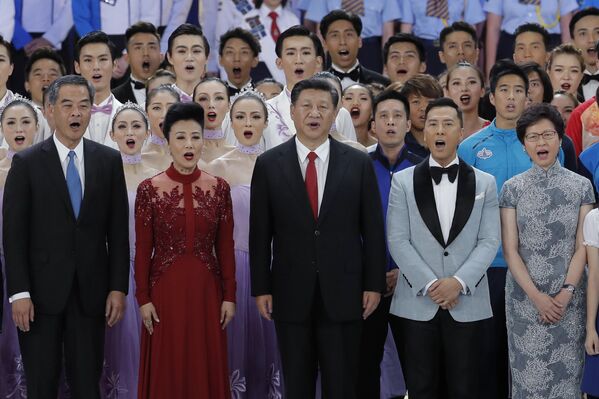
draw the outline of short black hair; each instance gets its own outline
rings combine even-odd
[[[282,91],[284,89],[284,85],[278,81],[272,78],[265,78],[255,83],[254,86],[256,88],[261,85],[264,84],[273,84],[277,85]]]
[[[249,46],[256,57],[260,54],[261,50],[261,45],[259,42],[251,32],[242,28],[238,27],[233,29],[229,30],[220,36],[219,55],[222,56],[224,48],[228,40],[236,38],[241,40]]]
[[[528,77],[529,74],[535,72],[539,75],[543,88],[543,103],[550,103],[553,98],[553,89],[550,78],[546,71],[540,66],[535,62],[531,61],[520,65],[520,67]]]
[[[517,27],[514,33],[514,51],[515,49],[516,41],[515,39],[521,34],[528,32],[538,33],[542,36],[544,45],[546,51],[550,51],[550,36],[548,32],[544,27],[539,24],[535,23],[526,23]]]
[[[478,40],[476,30],[473,26],[466,22],[462,21],[457,21],[442,29],[439,36],[439,45],[442,52],[443,46],[446,40],[447,36],[453,33],[458,32],[464,32],[470,35],[474,41],[475,47],[478,47]]]
[[[14,48],[10,42],[4,39],[4,38],[1,34],[0,37],[0,46],[2,46],[6,48],[8,54],[9,62],[12,65],[14,61],[15,52]]]
[[[86,87],[89,95],[89,100],[92,105],[95,93],[95,89],[90,82],[89,83],[86,79],[79,75],[65,75],[55,80],[46,90],[48,93],[48,102],[53,105],[55,105],[58,98],[58,95],[61,87],[67,85],[82,86]]]
[[[205,83],[212,82],[216,82],[220,84],[224,87],[224,92],[227,98],[228,103],[230,100],[230,95],[229,97],[228,87],[229,87],[225,81],[219,78],[215,77],[208,77],[203,79],[198,83],[197,83],[193,90],[192,97],[193,101],[195,101],[196,92],[198,87],[203,84]]]
[[[418,53],[420,62],[425,62],[426,58],[426,53],[425,48],[420,39],[418,39],[415,35],[408,33],[397,33],[389,38],[385,44],[383,48],[383,56],[384,64],[386,64],[388,60],[389,51],[391,46],[396,43],[400,43],[404,42],[413,44],[416,48]]]
[[[438,81],[430,75],[426,74],[419,74],[407,80],[400,88],[399,92],[407,98],[408,98],[412,95],[416,95],[434,99],[443,97],[443,89]]]
[[[184,23],[177,27],[168,38],[168,46],[167,50],[168,54],[172,56],[173,44],[175,39],[180,36],[185,35],[191,35],[200,36],[202,39],[207,59],[210,53],[210,47],[208,41],[204,35],[202,29],[195,25],[188,23]]]
[[[326,56],[324,48],[321,41],[316,34],[312,33],[311,34],[310,36],[314,44],[316,51],[316,55],[317,57],[321,57],[323,63],[325,62]]]
[[[515,75],[519,77],[524,81],[525,87],[525,91],[528,92],[529,84],[528,80],[527,75],[513,60],[508,59],[504,59],[496,62],[491,69],[490,74],[490,92],[495,93],[498,81],[503,77],[507,75]]]
[[[445,97],[441,97],[430,102],[427,106],[425,112],[425,118],[427,118],[430,111],[435,108],[448,107],[452,108],[456,111],[458,118],[460,122],[460,126],[463,127],[462,111],[460,110],[458,106],[451,98]]]
[[[284,40],[288,38],[298,36],[311,38],[315,49],[316,54],[319,55],[319,45],[322,49],[322,44],[316,35],[315,35],[309,30],[305,27],[300,25],[295,25],[282,32],[279,36],[276,42],[275,48],[275,52],[277,57],[281,58],[283,45]]]
[[[518,138],[521,143],[524,143],[524,136],[528,127],[544,119],[549,120],[554,126],[559,138],[562,139],[564,135],[564,123],[562,118],[555,106],[545,103],[538,104],[535,104],[525,109],[523,113],[518,120],[516,126],[516,130]]]
[[[127,28],[125,32],[126,44],[128,45],[131,38],[136,34],[141,33],[145,33],[154,35],[159,42],[161,40],[160,35],[157,30],[154,24],[148,22],[140,21],[132,25]]]
[[[396,100],[403,103],[406,114],[406,118],[409,119],[410,111],[409,103],[406,97],[395,90],[387,88],[382,92],[374,98],[372,107],[373,111],[373,117],[375,117],[377,109],[380,103],[384,101],[391,100]]]
[[[80,53],[83,47],[87,45],[96,43],[105,44],[109,49],[112,60],[118,58],[117,50],[114,44],[110,39],[108,35],[102,31],[93,31],[88,33],[82,37],[78,40],[75,46],[75,60],[79,62],[80,60]]]
[[[362,31],[362,22],[359,16],[341,9],[337,9],[330,12],[322,18],[319,28],[322,37],[326,40],[326,36],[328,32],[330,25],[337,21],[343,20],[351,23],[358,36],[360,36]]]
[[[583,18],[589,16],[599,16],[599,9],[595,7],[589,7],[585,9],[578,12],[573,15],[569,23],[569,29],[570,35],[573,39],[574,37],[575,25]]]
[[[168,142],[169,141],[170,131],[176,122],[189,120],[197,122],[201,127],[203,131],[204,127],[204,110],[199,104],[191,102],[189,103],[183,103],[179,102],[172,105],[167,112],[163,124],[163,133]]]
[[[48,59],[53,61],[58,64],[61,75],[66,75],[66,69],[65,64],[59,53],[54,50],[49,48],[44,47],[38,49],[34,51],[28,59],[25,68],[25,77],[28,81],[33,65],[38,61],[44,59]]]
[[[337,91],[331,84],[329,81],[323,78],[316,78],[312,78],[306,79],[296,83],[291,93],[291,104],[294,105],[297,101],[302,91],[310,89],[318,90],[328,92],[330,93],[333,105],[338,104],[339,100],[339,95]]]

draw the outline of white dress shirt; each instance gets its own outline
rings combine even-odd
[[[111,95],[97,106],[107,105],[112,98],[112,111],[110,115],[100,112],[92,113],[88,127],[84,135],[84,137],[98,143],[106,145],[112,148],[118,149],[117,144],[111,138],[109,134],[111,127],[110,123],[115,115],[117,110],[122,104],[115,98],[113,94],[109,94]]]
[[[137,104],[144,109],[145,109],[146,94],[146,89],[144,88],[140,89],[136,89],[133,81],[135,80],[132,75],[130,78],[131,80],[130,84]]]
[[[457,175],[454,182],[450,182],[447,174],[443,174],[439,185],[431,178],[438,217],[442,232],[444,241],[447,242],[453,221],[455,211],[457,192]],[[452,276],[461,284],[463,294],[467,293],[467,288],[463,280],[456,276]],[[439,163],[434,160],[432,156],[429,159],[429,167],[442,167]],[[430,286],[438,279],[434,279],[427,284],[424,289],[424,295],[426,295]],[[445,167],[460,163],[459,162],[458,156]]]
[[[585,101],[588,100],[594,96],[595,96],[597,88],[599,87],[599,81],[591,80],[590,80],[587,84],[582,86],[582,90]],[[587,68],[582,75],[595,75],[599,74],[599,70],[598,69],[595,73],[591,73]]]
[[[0,33],[6,41],[11,42],[13,36],[15,24],[15,13],[14,0],[0,0]]]
[[[320,213],[320,209],[324,192],[329,163],[330,141],[328,138],[326,141],[314,150],[317,156],[315,160],[315,165],[317,177],[318,195],[318,208]],[[305,180],[307,166],[309,162],[308,155],[311,151],[296,137],[295,139],[296,143],[296,147],[302,176]]]
[[[22,26],[27,32],[42,33],[44,38],[57,48],[60,48],[61,44],[66,38],[73,25],[72,5],[70,0],[46,0],[42,1],[36,0],[23,0],[22,19]]]
[[[349,73],[351,72],[360,66],[360,64],[358,60],[356,60],[355,64],[346,72],[339,67],[333,63],[331,64],[331,68],[339,72],[344,73]],[[358,83],[348,77],[344,77],[341,81],[342,88],[345,90],[345,89],[353,84]]]
[[[85,183],[84,160],[84,156],[83,141],[82,138],[74,150],[75,154],[74,162],[81,181],[82,197],[84,194]],[[66,176],[69,159],[69,153],[71,150],[59,141],[55,135],[53,135],[53,140],[56,147],[65,179],[65,185],[66,183]],[[12,303],[17,300],[26,298],[30,298],[30,293],[27,291],[14,294],[9,299],[9,303]]]

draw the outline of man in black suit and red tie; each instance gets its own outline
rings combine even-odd
[[[297,83],[291,93],[291,113],[297,132],[295,137],[259,156],[252,176],[250,210],[250,259],[252,294],[263,317],[274,320],[281,353],[287,399],[314,399],[317,371],[321,373],[323,398],[357,399],[356,389],[362,322],[377,308],[385,283],[385,249],[383,216],[377,183],[371,161],[367,155],[331,138],[328,134],[335,117],[338,92],[324,79],[312,78]]]
[[[14,156],[4,190],[3,235],[8,295],[18,333],[29,399],[56,399],[64,355],[67,381],[73,398],[99,399],[99,382],[103,366],[105,325],[114,326],[123,316],[129,276],[128,203],[121,156],[118,152],[103,145],[82,138],[90,119],[94,95],[94,88],[81,76],[67,75],[56,80],[48,89],[49,112],[55,124],[55,132],[52,137]]]
[[[358,53],[362,45],[362,38],[360,37],[362,30],[362,21],[358,15],[340,9],[332,11],[325,16],[320,23],[320,32],[331,61],[331,65],[328,71],[338,76],[344,89],[354,83],[360,83],[367,84],[375,82],[385,86],[390,85],[390,80],[376,71],[370,70],[361,65],[358,59]]]

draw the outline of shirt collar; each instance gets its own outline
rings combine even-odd
[[[583,73],[584,75],[588,75],[591,76],[599,74],[599,69],[593,73],[591,72],[587,69],[585,69]]]
[[[102,106],[106,105],[110,102],[112,101],[113,95],[114,94],[110,94],[106,99],[99,104],[93,104],[97,106]]]
[[[260,6],[259,11],[260,15],[263,16],[268,16],[268,14],[272,11],[276,12],[278,16],[281,16],[283,9],[282,5],[277,6],[274,10],[269,9],[264,3]]]
[[[318,157],[323,162],[327,160],[329,155],[330,149],[330,140],[328,139],[314,150]],[[299,159],[303,162],[305,161],[308,155],[312,150],[308,149],[296,136],[295,138],[296,142],[296,146]]]
[[[429,167],[442,167],[436,160],[435,161],[431,155],[429,158]],[[459,164],[459,160],[457,156],[456,156],[452,162],[451,162],[446,166],[444,167],[446,168],[455,164]]]
[[[6,92],[4,96],[0,100],[0,106],[3,106],[11,100],[14,96],[11,90],[6,90]]]
[[[339,72],[345,73],[349,73],[358,68],[360,64],[358,60],[356,60],[356,61],[352,67],[348,70],[346,71],[343,70],[339,67],[332,63],[331,65],[332,69],[333,69]]]
[[[59,157],[61,163],[65,161],[68,157],[68,155],[71,150],[63,144],[57,139],[56,134],[53,134],[53,140],[57,150]],[[73,151],[75,152],[77,159],[81,162],[83,159],[83,139],[81,139]]]

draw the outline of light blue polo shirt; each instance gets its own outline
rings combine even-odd
[[[361,35],[362,38],[367,38],[375,36],[382,36],[382,23],[401,19],[402,15],[397,0],[364,0],[364,16],[361,16],[363,27]],[[311,0],[311,1],[306,13],[305,18],[312,21],[319,22],[331,11],[341,8],[341,0]]]
[[[517,27],[526,23],[537,23],[543,25],[537,16],[536,11],[537,6],[521,4],[518,0],[487,0],[484,5],[484,11],[502,16],[501,30],[513,35]],[[551,25],[556,21],[558,6],[560,6],[560,12],[562,16],[575,10],[579,7],[577,0],[542,0],[542,6],[540,10],[541,17],[546,25]],[[561,34],[560,24],[558,22],[554,27],[545,29],[551,34]]]
[[[408,23],[413,25],[412,33],[419,38],[430,40],[437,40],[442,30],[445,26],[440,18],[426,16],[427,0],[400,0],[402,4],[402,23]],[[454,22],[462,20],[472,25],[482,22],[486,20],[486,16],[479,1],[452,0],[448,0],[449,14],[449,19],[446,21],[448,26]]]

